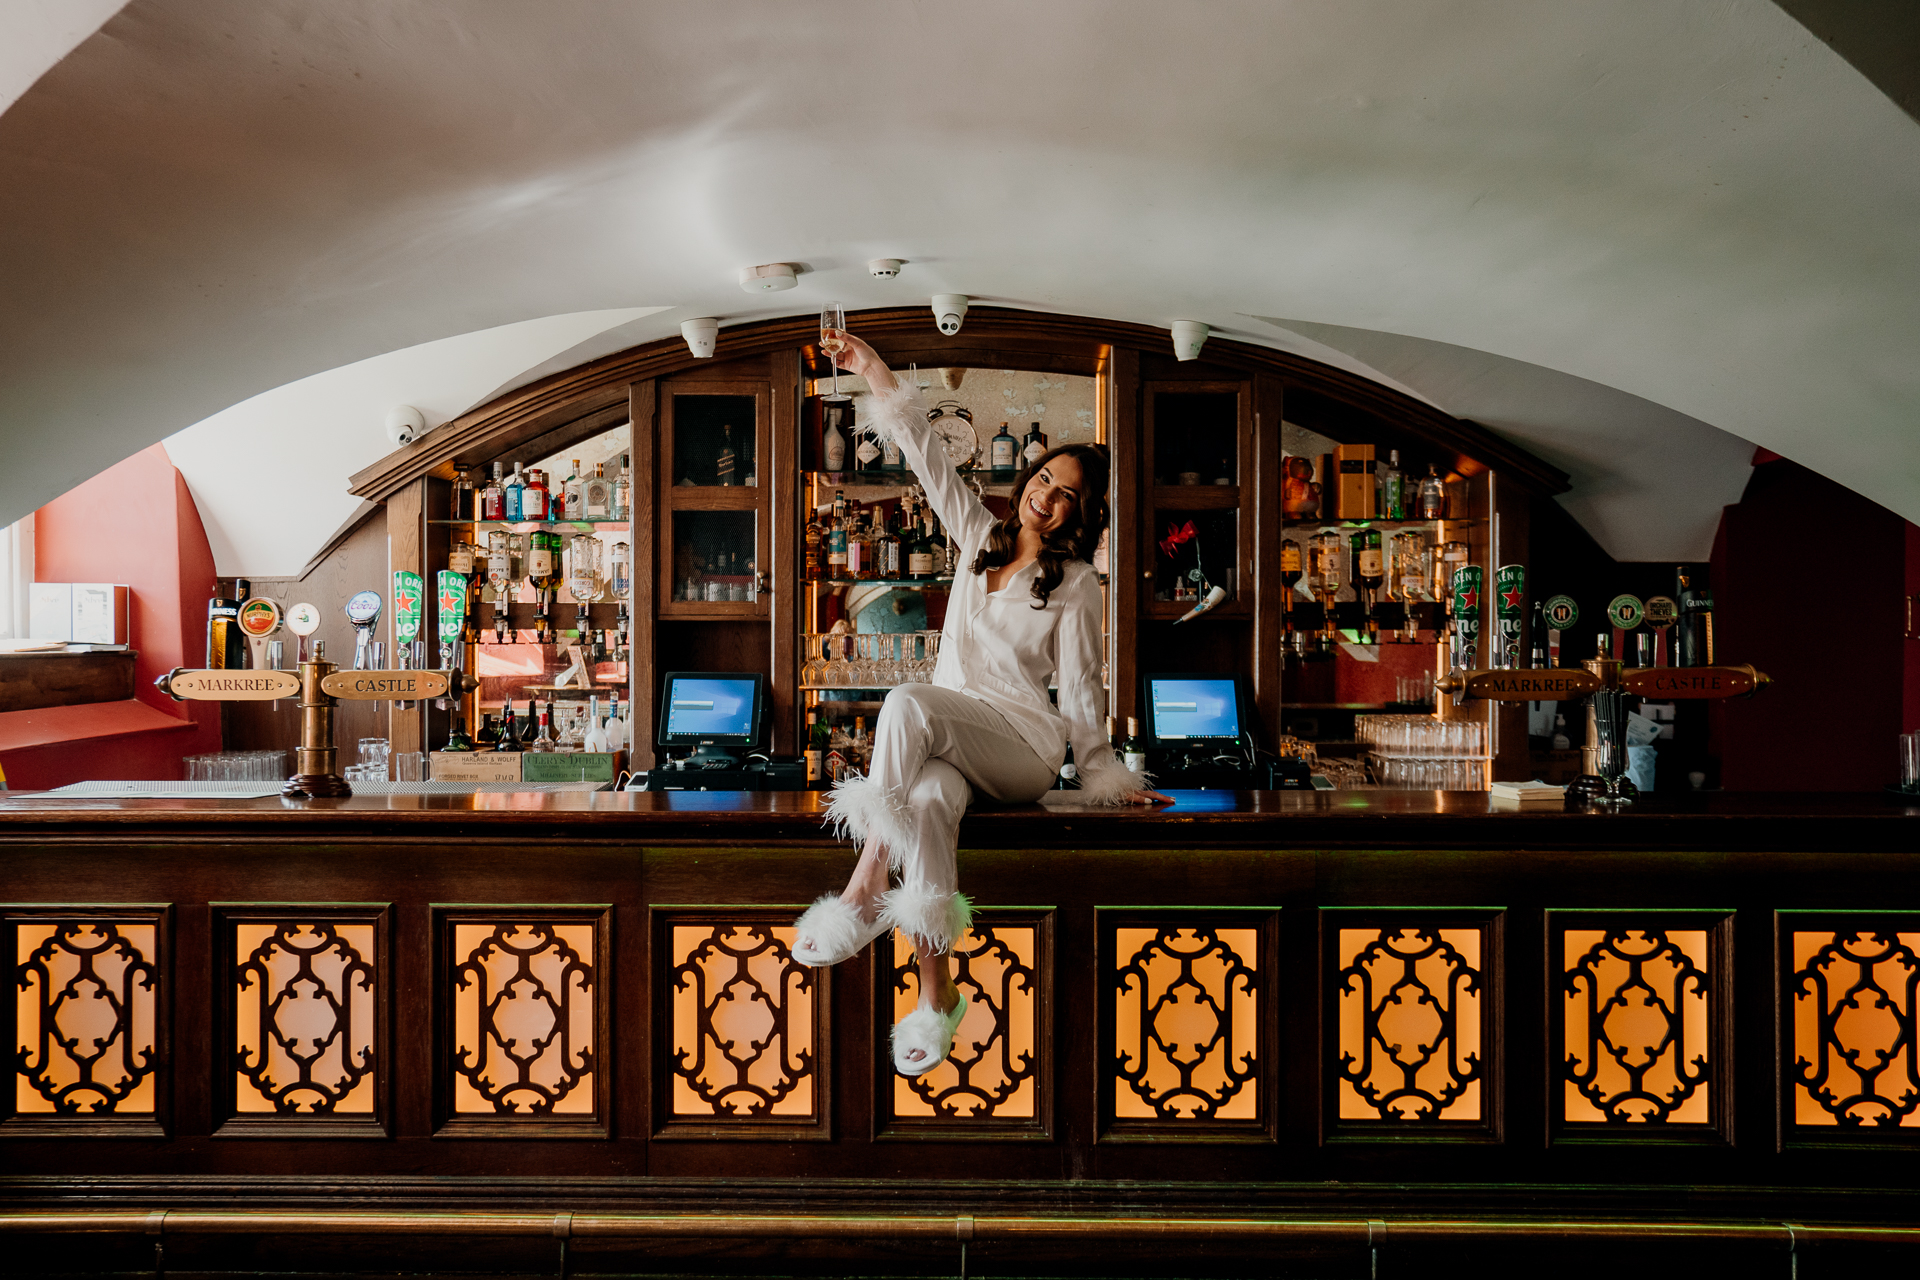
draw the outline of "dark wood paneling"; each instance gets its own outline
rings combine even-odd
[[[630,701],[634,731],[631,755],[633,769],[640,771],[651,769],[655,763],[652,728],[655,716],[655,691],[658,682],[656,566],[659,531],[658,508],[640,510],[640,493],[653,493],[651,481],[658,460],[657,382],[645,379],[630,386],[632,502],[631,537],[632,592],[630,606]]]
[[[1270,374],[1255,378],[1251,397],[1254,426],[1253,450],[1249,459],[1243,460],[1242,487],[1252,487],[1251,511],[1267,513],[1267,518],[1254,520],[1250,540],[1255,568],[1249,588],[1254,610],[1251,670],[1256,712],[1263,731],[1263,744],[1271,750],[1282,732],[1282,688],[1286,650],[1285,588],[1279,577],[1281,521],[1272,517],[1282,509],[1282,425],[1285,400],[1282,383]]]
[[[1127,718],[1137,716],[1140,603],[1151,596],[1144,588],[1143,574],[1151,578],[1152,559],[1142,562],[1139,528],[1153,513],[1145,507],[1141,478],[1152,461],[1141,454],[1141,407],[1138,351],[1128,346],[1115,346],[1105,370],[1103,393],[1107,415],[1106,434],[1112,454],[1111,531],[1109,538],[1108,634],[1109,638],[1109,708],[1122,731]]]
[[[770,615],[771,679],[768,688],[768,721],[771,727],[770,749],[779,754],[795,754],[801,730],[797,686],[799,634],[802,630],[802,531],[799,429],[801,382],[797,361],[791,351],[769,353],[771,385],[771,454],[762,463],[763,482],[771,487],[770,555],[760,565],[772,597]]]
[[[133,651],[43,654],[0,654],[0,710],[12,711],[125,700],[133,697],[136,655]]]

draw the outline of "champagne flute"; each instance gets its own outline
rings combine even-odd
[[[832,362],[834,380],[833,395],[837,400],[839,392],[837,355],[843,343],[839,335],[845,328],[845,317],[843,304],[834,301],[821,310],[821,347]]]

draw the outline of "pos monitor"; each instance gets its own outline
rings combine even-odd
[[[1147,736],[1161,746],[1204,746],[1237,743],[1249,736],[1245,731],[1244,709],[1249,706],[1240,677],[1210,673],[1149,674],[1143,677],[1143,704],[1147,712]]]
[[[657,741],[661,747],[693,746],[693,760],[709,767],[724,767],[737,763],[736,749],[748,751],[760,743],[764,697],[764,677],[758,673],[714,672],[669,672],[663,678]]]

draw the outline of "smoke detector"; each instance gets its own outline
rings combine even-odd
[[[869,261],[866,265],[869,272],[874,278],[890,279],[898,276],[904,264],[902,260],[890,258],[878,258]]]
[[[797,273],[791,264],[775,263],[742,268],[739,277],[740,288],[751,294],[770,293],[797,287]]]

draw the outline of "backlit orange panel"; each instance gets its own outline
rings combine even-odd
[[[594,1022],[594,927],[587,923],[504,921],[453,923],[453,1109],[456,1114],[499,1115],[557,1115],[591,1113],[595,1105],[593,1083],[597,1037]]]
[[[1920,1047],[1916,1043],[1916,987],[1920,985],[1920,933],[1862,929],[1856,932],[1810,931],[1790,934],[1794,972],[1788,986],[1793,1005],[1794,1061],[1792,1069],[1794,1122],[1802,1126],[1885,1128],[1920,1126]]]
[[[1258,930],[1253,928],[1163,927],[1122,927],[1115,930],[1114,1013],[1116,1072],[1114,1107],[1117,1119],[1202,1120],[1258,1120],[1258,1090],[1248,1087],[1258,1076]]]
[[[1708,1038],[1709,953],[1706,930],[1625,929],[1568,930],[1563,934],[1561,983],[1564,1030],[1562,1049],[1563,1120],[1576,1123],[1642,1123],[1705,1124],[1711,1122]]]
[[[793,925],[743,924],[674,925],[670,931],[672,1057],[671,1110],[676,1117],[807,1117],[814,1113],[816,1081],[814,1052],[814,971],[794,961],[789,950],[797,935]]]
[[[285,921],[237,924],[234,969],[235,1048],[244,1064],[235,1077],[236,1110],[241,1113],[370,1114],[374,1111],[374,925]]]
[[[1338,1039],[1339,1075],[1338,1114],[1341,1119],[1403,1121],[1478,1121],[1481,1117],[1481,931],[1474,928],[1431,928],[1421,926],[1338,930]]]
[[[1044,1068],[1037,1060],[1037,959],[1040,927],[1036,925],[976,925],[956,942],[951,959],[955,983],[970,1002],[948,1059],[929,1073],[911,1078],[894,1074],[893,1112],[898,1118],[1034,1118],[1037,1108],[1037,1072]],[[915,1009],[920,993],[913,946],[898,932],[892,936],[894,1022]]]
[[[83,922],[22,922],[17,925],[16,1110],[23,1115],[150,1115],[154,1113],[156,970],[157,925],[113,920]]]

